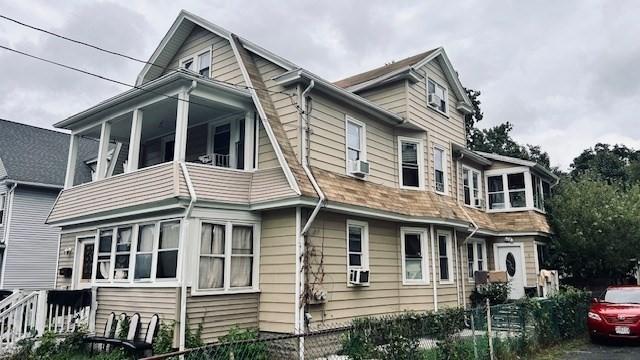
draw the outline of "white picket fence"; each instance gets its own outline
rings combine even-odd
[[[20,340],[30,337],[41,336],[46,330],[59,334],[73,331],[79,326],[83,326],[88,329],[92,327],[94,315],[91,311],[91,307],[74,308],[70,306],[63,306],[48,304],[48,290],[27,292],[17,291],[0,302],[0,354],[10,351]]]

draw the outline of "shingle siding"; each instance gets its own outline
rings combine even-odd
[[[11,207],[11,214],[5,259],[3,288],[8,289],[20,288],[27,289],[42,289],[53,288],[57,255],[59,229],[44,223],[57,197],[57,191],[30,188],[18,186],[13,197]]]

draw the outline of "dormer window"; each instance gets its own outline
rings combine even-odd
[[[427,80],[428,104],[429,106],[441,112],[446,114],[447,110],[447,89],[434,81],[430,79]]]

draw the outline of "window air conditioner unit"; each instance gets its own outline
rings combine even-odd
[[[349,283],[353,285],[360,285],[358,286],[367,285],[369,282],[369,273],[370,273],[368,269],[350,269],[349,274]]]
[[[481,198],[477,199],[475,199],[475,207],[480,208],[485,208],[485,200]]]
[[[350,173],[355,176],[362,177],[364,177],[369,174],[369,163],[365,161],[359,160],[355,160],[357,161],[351,161],[350,164]]]
[[[441,105],[441,100],[438,95],[434,94],[429,94],[428,99],[429,104],[433,106],[438,107]]]

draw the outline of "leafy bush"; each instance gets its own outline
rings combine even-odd
[[[250,360],[269,360],[267,344],[266,342],[251,342],[253,341],[242,342],[248,340],[258,340],[258,329],[241,329],[235,326],[229,330],[228,334],[219,338],[219,340],[222,344],[216,352],[217,357],[221,359]]]
[[[153,344],[153,354],[163,354],[171,352],[173,349],[173,343],[175,323],[174,320],[170,322],[161,322],[159,328],[158,333],[155,338]]]
[[[204,346],[204,343],[202,339],[202,335],[203,327],[202,323],[199,323],[197,328],[194,333],[189,327],[186,328],[185,339],[185,344],[186,348],[196,348]]]
[[[503,304],[507,302],[510,291],[510,287],[509,283],[489,283],[477,286],[470,296],[471,301],[474,306],[485,306],[486,302],[488,298],[491,305]]]

